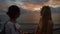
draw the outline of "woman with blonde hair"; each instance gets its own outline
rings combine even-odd
[[[35,33],[42,34],[53,34],[53,24],[51,16],[51,10],[49,6],[44,6],[41,11],[41,18],[39,22],[39,27],[38,25],[37,32]],[[38,30],[38,28],[39,28],[39,29]]]

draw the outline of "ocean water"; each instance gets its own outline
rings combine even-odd
[[[38,14],[34,15],[36,14],[31,15],[33,14],[24,14],[22,15],[17,19],[19,24],[20,24],[22,29],[24,32],[28,32],[32,33],[35,32],[36,29],[39,22],[39,18],[40,16]],[[53,30],[53,34],[60,34],[60,29],[56,29],[59,28],[60,28],[60,21],[59,17],[60,19],[60,14],[54,13],[52,13],[52,17],[54,25]],[[1,25],[2,24],[5,22],[9,19],[5,14],[0,14],[0,24],[0,29],[3,29],[1,27],[4,27],[2,26]]]

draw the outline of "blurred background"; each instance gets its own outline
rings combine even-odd
[[[59,28],[60,28],[60,0],[0,0],[0,29],[2,29],[3,25],[2,24],[6,22],[8,19],[9,21],[9,18],[6,14],[7,10],[8,12],[8,7],[12,5],[18,5],[16,6],[20,7],[21,13],[20,17],[17,19],[17,21],[21,26],[24,32],[30,32],[30,33],[34,32],[39,22],[40,16],[40,12],[42,7],[46,5],[46,6],[50,6],[51,8],[51,12],[54,25],[53,29],[54,27],[54,29]],[[60,34],[60,29],[58,30],[53,31],[53,34]]]

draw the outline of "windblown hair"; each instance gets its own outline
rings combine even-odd
[[[42,21],[43,25],[42,23],[42,27],[41,31],[46,34],[47,28],[47,27],[50,19],[52,22],[51,14],[51,10],[49,6],[44,6],[41,11]]]
[[[51,10],[49,6],[44,6],[41,11],[42,18],[46,20],[52,20],[51,15]]]

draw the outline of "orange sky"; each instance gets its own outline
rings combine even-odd
[[[51,5],[52,3],[52,5],[57,3],[60,2],[60,0],[54,0],[51,2],[47,1],[49,2],[44,2],[44,4],[43,5],[37,4],[33,5],[35,4],[28,4],[24,6],[29,10],[35,10],[36,10],[40,8],[45,5]],[[34,9],[34,8],[35,8],[36,9]]]
[[[32,11],[39,10],[40,7],[41,9],[42,5],[38,4],[27,4],[22,6],[24,10],[25,9],[32,10]],[[44,5],[55,4],[55,3],[60,2],[60,0],[54,0],[51,2],[47,1],[49,2],[44,2],[43,6]],[[2,6],[7,7],[9,4],[5,5]]]
[[[54,0],[52,1],[60,2],[60,0]]]
[[[42,6],[38,4],[33,5],[35,4],[28,4],[23,6],[26,7],[23,9],[33,10],[31,11],[38,10],[40,10],[38,9],[42,7]],[[37,9],[36,10],[36,8],[37,8]]]
[[[44,5],[46,5],[55,4],[60,3],[60,0],[52,0],[54,1],[45,2]]]

